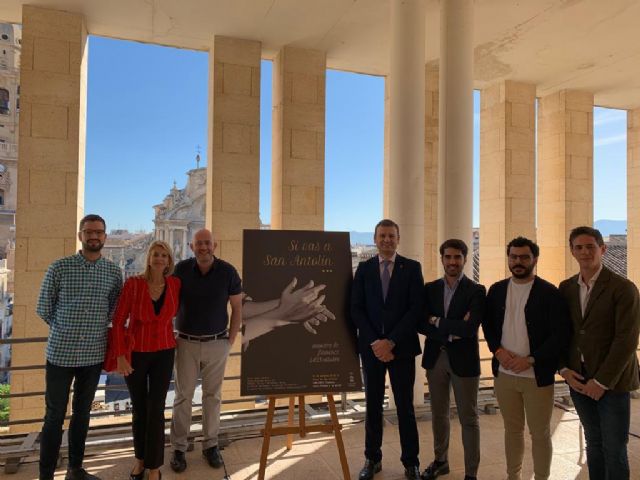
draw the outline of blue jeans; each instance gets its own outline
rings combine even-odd
[[[570,393],[581,422],[584,428],[589,476],[590,480],[629,480],[630,474],[627,452],[627,448],[630,424],[630,395],[627,391],[622,393],[607,391],[598,402],[571,389]]]
[[[46,480],[53,479],[61,443],[63,423],[65,418],[72,380],[74,383],[74,391],[72,401],[72,414],[69,426],[68,449],[69,459],[68,468],[78,468],[82,467],[90,417],[91,404],[94,398],[103,364],[78,367],[66,367],[56,366],[47,361],[46,368],[46,391],[45,395],[46,411],[40,439],[40,480]]]

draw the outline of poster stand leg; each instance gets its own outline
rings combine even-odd
[[[263,442],[259,467],[258,480],[264,480],[269,450],[270,440],[272,436],[283,435],[287,435],[287,450],[293,449],[293,435],[296,434],[304,438],[308,432],[322,432],[334,434],[342,468],[344,480],[350,480],[350,474],[345,451],[341,432],[342,426],[340,425],[335,406],[333,394],[326,394],[331,420],[331,424],[318,424],[306,425],[305,420],[305,395],[298,395],[299,407],[299,412],[298,425],[294,425],[295,413],[295,396],[289,396],[288,425],[285,427],[273,427],[273,421],[275,410],[276,399],[284,397],[268,396],[269,402],[265,427],[262,431],[263,435]]]

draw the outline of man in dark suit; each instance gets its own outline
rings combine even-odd
[[[615,479],[620,480],[629,479],[630,474],[627,453],[630,419],[630,392],[640,387],[636,353],[640,324],[640,305],[638,291],[632,282],[612,272],[602,265],[602,255],[607,251],[600,231],[589,227],[577,227],[570,234],[569,241],[572,254],[579,264],[580,273],[560,283],[560,290],[568,302],[574,330],[570,348],[563,357],[565,367],[560,372],[569,385],[572,399],[584,429],[589,477],[593,480]]]
[[[453,388],[462,434],[465,462],[465,480],[475,480],[480,460],[480,437],[477,404],[480,370],[480,361],[478,341],[478,333],[485,307],[485,288],[465,276],[463,270],[467,259],[468,247],[462,240],[449,239],[440,246],[441,261],[444,268],[444,277],[426,284],[424,288],[425,314],[418,324],[418,330],[427,336],[421,365],[426,369],[431,404],[435,459],[423,473],[423,480],[431,480],[449,472],[448,453],[450,430],[449,411],[451,386]]]
[[[508,267],[513,276],[491,285],[487,297],[486,311],[483,321],[484,334],[490,350],[493,354],[492,369],[495,377],[494,388],[505,430],[505,446],[508,480],[520,480],[524,453],[524,431],[525,417],[531,436],[535,480],[545,480],[549,478],[552,458],[552,447],[550,425],[554,402],[554,379],[561,353],[568,348],[571,328],[566,303],[557,288],[534,274],[539,254],[539,246],[527,238],[519,237],[512,240],[507,247]]]
[[[417,322],[422,313],[422,296],[423,280],[420,263],[396,254],[400,236],[398,224],[385,218],[375,226],[374,239],[379,255],[359,264],[356,272],[352,289],[351,310],[353,320],[358,330],[358,347],[363,367],[366,397],[366,415],[365,464],[359,475],[359,480],[368,480],[381,470],[383,423],[383,401],[385,390],[385,375],[388,370],[397,410],[402,453],[401,460],[405,468],[405,478],[416,480],[420,478],[418,454],[419,450],[418,434],[413,404],[413,389],[415,377],[415,356],[421,352],[417,332]]]

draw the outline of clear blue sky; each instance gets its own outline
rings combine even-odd
[[[206,164],[207,138],[208,55],[204,53],[108,39],[91,36],[89,46],[89,66],[85,211],[104,214],[110,228],[153,229],[153,205],[160,203],[175,181],[180,189],[186,181],[185,171],[195,167],[196,146],[201,148],[202,165]],[[370,231],[382,214],[382,196],[384,104],[384,78],[331,71],[327,72],[326,102],[325,193],[325,224],[327,230]],[[594,135],[595,219],[626,219],[626,112],[596,108],[594,112]],[[263,222],[270,223],[271,101],[272,63],[264,61],[262,65],[261,128],[261,170],[260,215]],[[475,92],[474,123],[474,225],[478,225],[479,92]]]

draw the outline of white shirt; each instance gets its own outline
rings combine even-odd
[[[599,276],[602,271],[602,263],[597,271],[587,283],[584,282],[581,274],[579,274],[577,280],[579,287],[579,294],[581,307],[581,311],[583,318],[589,300],[592,289]]]
[[[509,283],[507,292],[505,314],[502,332],[501,345],[506,349],[515,353],[520,356],[526,357],[530,355],[530,351],[529,340],[524,309],[527,302],[533,284],[533,280],[523,284],[515,283],[512,278]],[[527,370],[517,373],[506,369],[500,365],[499,371],[512,375],[530,378],[535,378],[533,367],[529,367]]]

